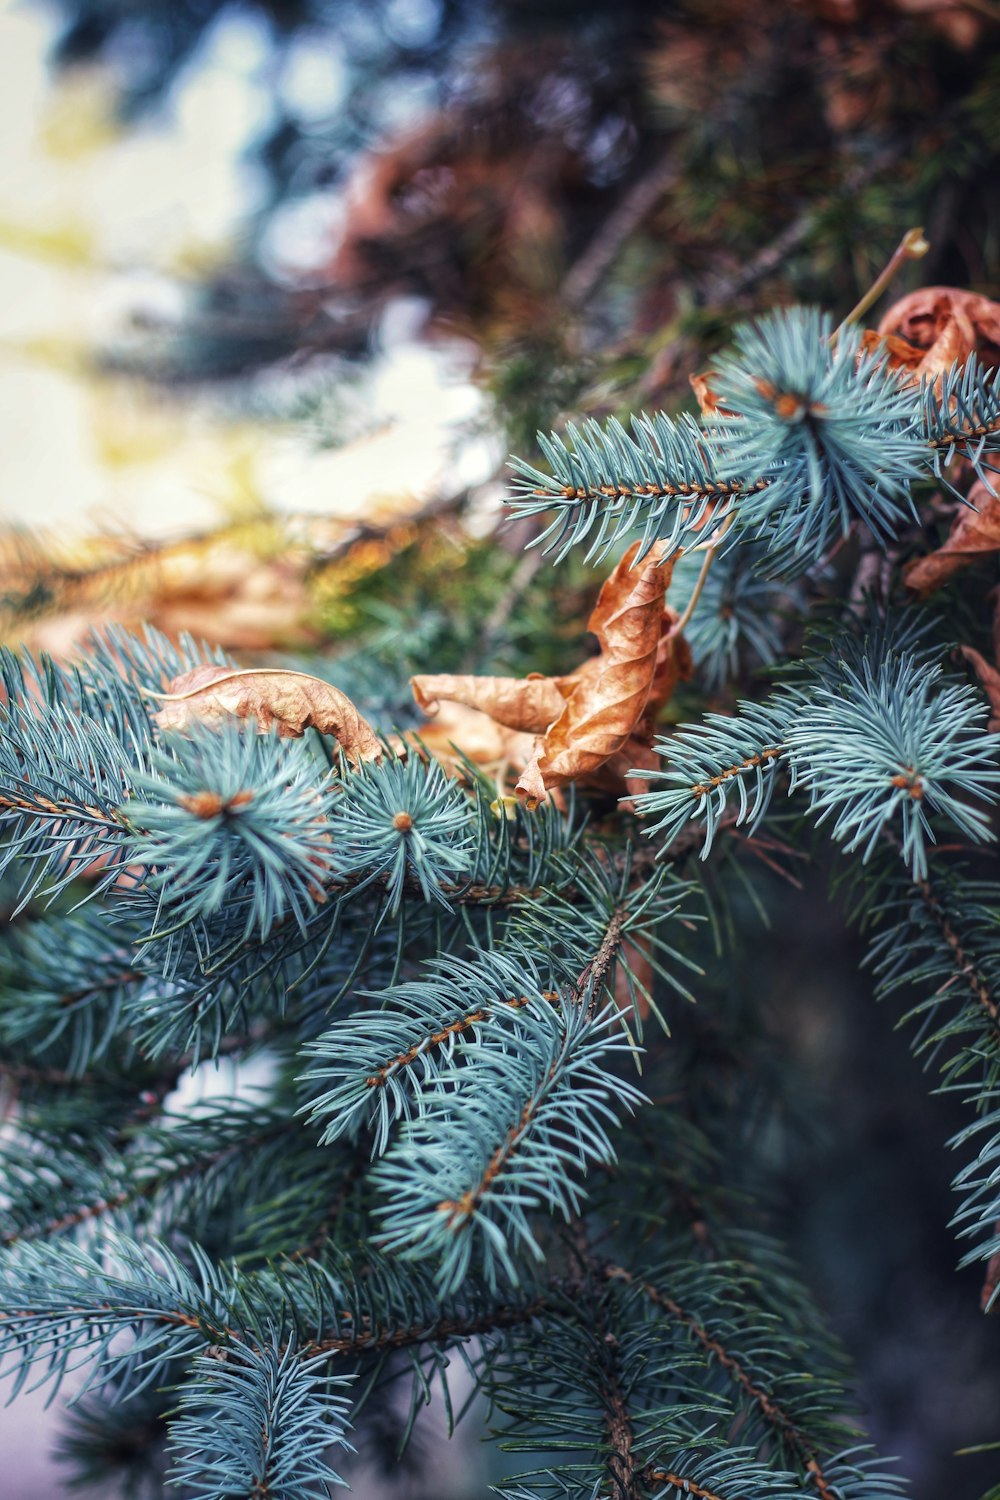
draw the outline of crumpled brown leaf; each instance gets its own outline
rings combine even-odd
[[[548,678],[538,673],[524,679],[518,678],[442,674],[414,676],[410,681],[417,705],[431,717],[439,713],[440,698],[482,711],[497,723],[511,729],[540,735],[561,712],[566,697],[557,684],[568,679]]]
[[[506,730],[537,735],[532,754],[523,757],[516,792],[529,808],[539,805],[551,790],[578,781],[620,793],[630,770],[648,770],[657,762],[650,748],[656,711],[671,697],[679,681],[690,675],[692,665],[687,643],[674,630],[678,616],[664,604],[674,560],[661,561],[661,550],[655,548],[638,568],[632,569],[639,543],[628,551],[603,586],[587,625],[599,641],[600,652],[566,677],[548,678],[534,674],[524,679],[437,675],[412,678],[416,701],[432,714],[441,700],[449,700],[486,713]],[[508,741],[510,751],[522,748]]]
[[[879,322],[876,338],[880,338],[888,345],[890,366],[911,371],[916,378],[927,375],[935,376],[955,361],[962,362],[974,351],[987,369],[1000,366],[1000,304],[986,297],[959,288],[931,286],[919,288],[893,304]]]
[[[281,669],[257,669],[235,670],[215,663],[198,666],[172,680],[166,694],[153,694],[165,703],[154,719],[162,730],[183,730],[199,724],[222,724],[235,718],[255,720],[261,734],[276,726],[280,738],[301,737],[308,727],[335,737],[352,763],[381,760],[382,747],[377,735],[346,695],[327,682],[305,673]]]
[[[959,506],[948,537],[942,546],[928,555],[911,561],[903,570],[905,584],[923,599],[953,576],[981,556],[1000,551],[1000,498],[992,494],[983,481],[976,481],[969,492],[968,500],[976,509]]]
[[[972,666],[976,672],[989,702],[992,713],[988,726],[991,731],[1000,731],[1000,672],[994,664],[987,662],[980,652],[971,647],[960,646],[961,653]],[[1000,585],[992,590],[990,597],[993,603],[993,619],[992,626],[994,663],[1000,663]]]
[[[433,719],[416,730],[389,741],[400,755],[427,752],[460,781],[464,776],[464,762],[470,762],[481,771],[500,781],[511,767],[520,770],[530,756],[535,735],[505,727],[486,713],[457,701],[446,701],[435,711]]]
[[[985,660],[981,653],[968,646],[961,646],[960,650],[976,671],[991,707],[992,714],[988,722],[989,731],[1000,731],[1000,671]]]
[[[689,375],[689,381],[703,416],[710,418],[716,415],[720,408],[717,394],[714,384],[718,377],[716,371],[712,369]]]

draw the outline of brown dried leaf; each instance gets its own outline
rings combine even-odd
[[[515,678],[441,674],[411,677],[411,686],[418,706],[431,717],[438,713],[441,699],[483,711],[499,724],[511,729],[536,734],[542,734],[563,710],[565,696],[557,685],[557,679],[534,675],[524,679]]]
[[[655,979],[648,936],[643,935],[635,940],[626,939],[622,942],[616,966],[614,984],[614,998],[617,1009],[625,1015],[634,1008],[641,1021],[648,1019],[651,1007],[650,1002]]]
[[[994,496],[982,481],[977,481],[969,492],[968,501],[977,508],[959,507],[946,542],[928,556],[916,559],[906,566],[903,573],[905,584],[923,598],[982,555],[1000,551],[1000,498]]]
[[[308,727],[335,737],[351,762],[380,760],[383,748],[370,725],[359,713],[349,698],[330,684],[308,674],[282,669],[257,669],[235,670],[212,663],[195,668],[173,679],[166,694],[155,694],[165,705],[154,717],[163,730],[183,730],[199,724],[221,724],[235,718],[255,720],[261,734],[277,725],[279,738],[301,737]]]
[[[964,646],[959,647],[963,655],[971,664],[979,677],[992,711],[988,726],[991,731],[1000,731],[1000,671],[986,661],[979,652],[970,647]]]
[[[498,777],[511,767],[518,773],[530,757],[535,736],[505,727],[483,712],[459,702],[446,702],[431,722],[422,726],[418,732],[409,731],[402,737],[399,748],[405,752],[426,750],[451,773],[461,778],[463,774],[463,757],[491,776]]]
[[[890,334],[881,334],[875,330],[863,330],[859,347],[864,354],[882,350],[888,357],[886,362],[892,370],[916,371],[924,358],[925,350],[900,337]]]
[[[717,377],[717,372],[713,370],[708,370],[701,373],[691,374],[689,380],[703,416],[712,417],[719,411],[719,401],[713,384]]]
[[[645,713],[659,665],[663,688],[676,669],[679,674],[681,658],[676,639],[668,630],[665,647],[661,650],[664,597],[673,569],[674,557],[662,564],[655,549],[640,568],[630,572],[639,544],[633,544],[605,583],[589,622],[602,647],[597,668],[578,678],[559,716],[536,745],[535,753],[517,782],[516,791],[529,808],[539,805],[551,789],[590,776],[623,750]]]
[[[1000,304],[986,297],[957,288],[933,286],[921,288],[897,301],[880,320],[877,331],[882,335],[895,335],[925,352],[915,372],[935,375],[954,360],[964,360],[974,350],[986,368],[1000,367]]]
[[[646,774],[660,767],[663,761],[652,749],[647,739],[648,716],[644,715],[638,727],[642,732],[641,738],[637,735],[630,736],[621,750],[611,757],[593,773],[582,779],[585,785],[619,797],[623,811],[635,811],[634,798],[650,791],[650,783]],[[623,789],[628,795],[622,798]]]
[[[565,677],[548,678],[534,673],[523,679],[424,674],[410,679],[418,705],[436,721],[421,731],[420,738],[439,759],[455,759],[449,747],[452,740],[476,765],[502,775],[508,769],[537,779],[537,798],[517,788],[533,805],[554,788],[576,780],[618,795],[625,789],[634,795],[647,787],[641,773],[659,763],[649,748],[656,711],[669,699],[679,680],[691,675],[691,658],[686,642],[673,632],[678,616],[662,602],[673,564],[662,565],[655,549],[641,569],[631,569],[639,544],[632,547],[603,586],[588,623],[602,649]],[[548,785],[535,762],[552,733],[556,745],[566,737],[570,769],[561,761]],[[582,737],[578,745],[567,743],[576,732]]]

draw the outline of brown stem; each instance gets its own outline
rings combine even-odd
[[[694,612],[724,537],[731,527],[735,519],[735,513],[731,513],[724,521],[715,540],[707,548],[693,592],[681,616],[671,628],[671,635],[680,635],[686,627]]]
[[[622,944],[623,929],[627,914],[623,905],[614,909],[597,952],[580,973],[571,992],[571,999],[574,1004],[580,1004],[589,989],[588,1014],[593,1015],[596,1010],[601,986],[615,962]]]
[[[668,1485],[688,1496],[696,1497],[696,1500],[725,1500],[717,1492],[709,1489],[688,1478],[667,1470],[651,1469],[644,1472],[644,1478],[647,1484],[657,1484]]]
[[[619,1280],[628,1285],[637,1285],[647,1299],[685,1327],[706,1353],[715,1358],[757,1407],[768,1423],[779,1435],[803,1465],[822,1500],[835,1500],[834,1494],[822,1471],[814,1451],[793,1421],[769,1392],[756,1383],[737,1358],[728,1352],[720,1341],[711,1335],[704,1325],[668,1294],[651,1284],[639,1280],[623,1267],[609,1264],[602,1269],[607,1280]]]
[[[889,285],[903,264],[910,260],[922,258],[930,248],[921,228],[917,227],[907,230],[890,259],[882,271],[834,332],[829,343],[835,348],[840,336],[849,325],[858,321],[878,299]]]
[[[712,790],[743,771],[753,769],[765,763],[776,760],[784,753],[783,747],[770,747],[751,755],[736,763],[702,783],[697,783],[690,788],[692,795],[700,799],[705,796]]]
[[[489,1019],[493,1013],[491,1007],[483,1005],[479,1007],[414,1043],[404,1052],[392,1058],[364,1080],[368,1088],[383,1088],[393,1073],[409,1066],[426,1053],[429,1047],[439,1046],[451,1037],[459,1034]],[[531,1003],[532,996],[521,996],[502,1000],[498,1003],[512,1009],[519,1009]],[[543,998],[553,1000],[557,998],[554,991],[542,991]]]
[[[48,1237],[79,1226],[131,1203],[150,1198],[160,1190],[220,1164],[242,1150],[250,1150],[296,1127],[297,1122],[284,1122],[253,1134],[243,1141],[237,1142],[152,1177],[127,1189],[43,1222],[0,1234],[0,1244],[7,1246]]]
[[[928,880],[924,879],[917,884],[917,888],[932,919],[935,923],[952,953],[956,969],[960,977],[965,980],[977,1003],[981,1006],[994,1030],[1000,1032],[1000,1006],[994,997],[986,980],[976,967],[974,960],[967,954],[960,937]]]
[[[634,1449],[634,1433],[618,1369],[617,1341],[607,1322],[601,1297],[595,1283],[607,1279],[602,1266],[593,1256],[584,1220],[577,1218],[570,1225],[571,1244],[585,1278],[586,1300],[586,1320],[595,1337],[598,1356],[603,1413],[610,1449],[607,1466],[614,1500],[632,1500],[636,1496],[639,1477]]]
[[[39,793],[30,799],[8,793],[0,792],[0,811],[23,812],[36,817],[44,816],[63,818],[76,822],[100,823],[118,830],[128,827],[127,818],[117,810],[109,812],[88,804],[78,804],[65,800],[57,802]]]
[[[680,180],[675,157],[666,154],[630,187],[569,272],[563,285],[563,300],[570,308],[577,309],[583,306],[611,267],[630,238],[657,206],[660,201]]]
[[[467,1339],[530,1322],[544,1313],[551,1306],[547,1297],[541,1296],[530,1302],[506,1305],[474,1315],[445,1318],[431,1324],[414,1327],[391,1328],[363,1326],[342,1335],[311,1342],[305,1346],[304,1353],[354,1354],[375,1353],[423,1344],[438,1344]]]

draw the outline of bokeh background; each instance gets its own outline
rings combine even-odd
[[[1000,296],[1000,7],[991,0],[662,0],[276,0],[258,4],[189,0],[2,2],[0,33],[0,637],[68,655],[111,618],[211,637],[252,661],[318,651],[391,660],[397,670],[461,670],[473,645],[499,671],[558,670],[571,661],[594,578],[574,564],[554,574],[523,553],[524,529],[500,528],[505,455],[535,456],[535,432],[567,418],[690,403],[689,373],[703,369],[735,320],[776,302],[809,299],[846,314],[910,225],[923,224],[932,249],[894,288],[941,282]],[[955,1273],[946,1137],[960,1125],[893,1029],[900,1013],[874,1008],[856,945],[819,869],[779,896],[750,981],[794,1082],[788,1120],[773,1133],[773,1171],[781,1225],[854,1359],[873,1437],[911,1474],[916,1500],[977,1500],[994,1474],[993,1457],[956,1453],[1000,1438],[996,1323],[980,1315],[978,1272]],[[57,1500],[68,1481],[52,1454],[59,1415],[28,1397],[0,1416],[0,1494],[13,1500]],[[356,1476],[356,1493],[470,1498],[484,1493],[490,1464],[472,1424],[464,1441],[447,1446],[432,1424],[404,1489],[390,1486],[370,1454]]]

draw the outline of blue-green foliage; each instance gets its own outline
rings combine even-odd
[[[536,1455],[543,1442],[550,1456],[547,1468],[519,1474],[500,1489],[505,1498],[590,1495],[610,1481],[626,1494],[640,1474],[648,1474],[651,1493],[740,1494],[759,1500],[804,1494],[803,1469],[843,1500],[874,1500],[903,1492],[898,1476],[883,1471],[874,1453],[836,1412],[838,1385],[830,1350],[819,1351],[761,1305],[752,1266],[735,1262],[715,1266],[692,1264],[686,1246],[638,1281],[614,1263],[592,1261],[587,1274],[563,1294],[574,1308],[543,1342],[516,1331],[491,1368],[489,1393],[507,1421],[501,1444],[509,1451]]]
[[[927,451],[913,396],[887,371],[884,352],[860,353],[858,334],[851,329],[832,341],[832,320],[811,309],[782,310],[736,330],[736,353],[722,356],[712,380],[719,405],[710,422],[710,449],[722,478],[744,489],[735,508],[738,530],[764,540],[784,570],[793,572],[821,559],[838,536],[846,535],[852,520],[859,516],[882,542],[897,534],[908,515],[915,517],[908,485],[919,476]]]
[[[912,1002],[903,1019],[914,1028],[912,1043],[916,1055],[940,1076],[940,1089],[956,1096],[975,1116],[949,1143],[966,1158],[953,1181],[960,1200],[953,1220],[959,1239],[969,1243],[961,1264],[989,1260],[998,1250],[997,1222],[1000,1217],[1000,1010],[1000,905],[995,884],[981,880],[963,864],[945,863],[915,886],[879,861],[871,882],[856,882],[856,915],[872,933],[868,958],[882,999],[902,993]],[[997,1288],[990,1288],[990,1304],[996,1301]]]
[[[336,1022],[306,1050],[320,1062],[304,1075],[311,1094],[310,1119],[328,1121],[320,1139],[326,1143],[363,1128],[373,1133],[373,1151],[379,1155],[387,1149],[393,1124],[423,1112],[426,1091],[439,1084],[443,1070],[450,1073],[456,1065],[455,1053],[473,1043],[484,1028],[501,1024],[507,1012],[532,1004],[547,1005],[538,981],[523,958],[488,952],[471,961],[458,957],[428,962],[423,977],[396,985],[371,1000],[381,1003]],[[312,1085],[327,1084],[325,1091],[315,1095]]]
[[[547,474],[520,460],[512,461],[517,476],[512,504],[521,514],[536,516],[556,508],[556,517],[537,540],[560,559],[581,542],[588,541],[587,559],[602,561],[623,538],[638,534],[642,537],[641,557],[659,539],[676,549],[696,534],[701,541],[717,523],[712,507],[730,493],[715,473],[706,451],[705,434],[689,415],[675,420],[661,413],[633,418],[631,435],[613,418],[603,427],[595,421],[567,428],[568,444],[556,435],[538,434],[539,446],[553,473]]]
[[[971,797],[992,804],[1000,774],[1000,736],[985,733],[986,707],[969,686],[943,680],[942,668],[921,656],[889,649],[880,660],[842,658],[831,663],[819,680],[791,695],[785,735],[793,777],[810,794],[810,809],[820,823],[832,816],[832,837],[849,851],[860,850],[866,861],[887,832],[899,838],[902,857],[916,880],[927,872],[927,844],[935,839],[931,815],[937,814],[975,843],[994,839],[986,810],[971,804]]]
[[[636,800],[643,811],[658,818],[646,831],[669,845],[690,820],[705,827],[702,857],[707,857],[722,821],[751,829],[767,811],[775,787],[786,775],[788,791],[807,791],[809,811],[819,824],[832,817],[831,837],[866,860],[885,836],[897,839],[901,856],[916,880],[927,872],[927,843],[935,841],[934,815],[978,844],[994,838],[985,809],[975,802],[995,802],[994,786],[1000,778],[1000,736],[985,731],[986,707],[970,686],[950,680],[926,653],[897,647],[890,635],[860,643],[848,636],[829,660],[815,659],[805,685],[780,690],[762,704],[742,703],[736,715],[708,714],[702,722],[658,742],[668,768],[650,774],[655,789]]]
[[[804,603],[800,587],[768,578],[759,571],[767,552],[761,545],[748,544],[729,550],[716,559],[706,579],[698,604],[685,632],[694,660],[699,683],[711,693],[748,672],[773,665],[782,654],[782,623],[801,614]],[[679,611],[686,605],[701,571],[703,552],[688,550],[677,559],[671,585],[671,597]]]
[[[330,830],[340,872],[365,884],[378,880],[385,886],[390,914],[398,911],[408,878],[418,886],[424,901],[437,900],[448,906],[443,887],[459,880],[470,869],[473,838],[468,801],[433,760],[428,766],[413,755],[404,761],[389,759],[378,765],[365,765],[345,779],[332,809]]]
[[[90,1068],[113,1061],[135,1063],[134,1048],[124,1036],[123,1009],[134,992],[139,975],[132,946],[133,932],[126,924],[115,926],[105,911],[90,904],[69,915],[50,916],[21,924],[12,923],[0,956],[0,991],[20,995],[20,1005],[0,1007],[0,1046],[6,1054],[64,1070],[70,1077],[80,1077]]]
[[[718,408],[705,420],[654,414],[541,441],[550,472],[519,463],[517,509],[556,514],[540,540],[561,555],[578,543],[599,560],[630,538],[683,551],[669,603],[684,607],[697,671],[671,702],[656,746],[663,762],[623,809],[585,790],[526,813],[471,764],[452,779],[425,753],[394,754],[389,700],[373,716],[387,743],[381,764],[352,768],[319,736],[290,743],[250,728],[163,736],[154,697],[208,652],[113,631],[74,669],[0,658],[0,866],[0,1090],[18,1103],[0,1148],[0,1357],[17,1390],[85,1370],[87,1384],[66,1449],[79,1473],[112,1494],[120,1474],[203,1500],[318,1500],[351,1471],[350,1444],[402,1394],[396,1426],[404,1445],[433,1391],[456,1422],[447,1369],[458,1360],[527,1470],[501,1487],[510,1500],[652,1500],[660,1494],[874,1500],[901,1492],[856,1428],[841,1355],[763,1222],[761,1173],[785,1101],[756,994],[739,983],[754,885],[742,867],[748,842],[781,797],[852,855],[880,990],[914,990],[915,1046],[972,1111],[960,1138],[958,1231],[981,1260],[1000,1244],[1000,918],[994,883],[948,862],[988,850],[1000,755],[978,692],[948,673],[943,630],[909,628],[905,608],[873,630],[855,620],[873,577],[868,549],[912,533],[921,477],[949,482],[955,455],[988,479],[1000,429],[1000,385],[973,362],[920,389],[817,314],[791,309],[740,331],[710,379]],[[837,596],[857,535],[866,569],[852,603]],[[823,644],[799,626],[821,598],[828,622]],[[787,815],[764,850],[801,837]],[[712,979],[724,942],[731,983]],[[725,835],[725,857],[698,867]]]
[[[227,1500],[232,1495],[273,1495],[285,1500],[327,1500],[330,1486],[345,1483],[326,1461],[331,1446],[349,1446],[345,1434],[349,1406],[342,1378],[333,1382],[324,1374],[325,1356],[302,1357],[291,1340],[283,1347],[276,1336],[261,1347],[241,1345],[200,1354],[191,1364],[191,1385],[182,1393],[171,1432],[171,1447],[175,1455],[173,1478],[189,1490],[193,1500]]]
[[[924,436],[932,451],[933,476],[961,499],[963,494],[950,482],[949,471],[959,456],[972,466],[975,473],[997,494],[996,465],[990,461],[1000,449],[1000,370],[985,370],[974,353],[961,365],[942,372],[940,380],[926,383],[923,387],[921,417]]]
[[[162,1244],[148,1250],[125,1238],[108,1237],[98,1250],[90,1251],[66,1244],[20,1243],[9,1252],[4,1268],[4,1314],[0,1336],[0,1368],[13,1378],[13,1392],[51,1382],[58,1385],[67,1374],[83,1365],[89,1366],[87,1387],[128,1378],[135,1389],[159,1383],[172,1361],[189,1355],[223,1334],[228,1315],[222,1274],[194,1248],[187,1266]],[[123,1343],[119,1335],[128,1328],[135,1337]]]
[[[743,702],[734,715],[708,714],[701,722],[660,741],[656,747],[665,759],[666,769],[648,773],[655,789],[636,800],[642,812],[657,819],[643,830],[651,837],[659,835],[667,848],[690,821],[705,827],[701,858],[707,858],[723,818],[731,813],[734,826],[752,828],[766,813],[778,780],[781,758],[786,752],[784,740],[785,720],[779,704]]]
[[[256,931],[263,939],[287,914],[302,930],[324,881],[330,878],[334,864],[329,794],[304,743],[282,741],[275,735],[245,734],[234,727],[221,734],[203,730],[189,737],[172,736],[165,746],[152,751],[150,772],[135,780],[137,794],[124,809],[137,832],[131,843],[131,860],[148,870],[144,886],[159,898],[151,936],[225,909],[229,923],[246,938]]]
[[[543,1205],[568,1219],[584,1202],[579,1177],[597,1164],[609,1164],[615,1157],[609,1130],[642,1100],[636,1087],[611,1072],[613,1054],[626,1048],[625,1040],[610,1033],[617,1023],[613,1013],[591,1018],[583,1008],[552,1003],[518,1008],[483,1030],[451,1068],[441,1070],[433,1086],[423,1089],[420,1112],[408,1120],[370,1176],[386,1205],[380,1210],[384,1247],[409,1259],[435,1259],[442,1288],[454,1292],[474,1268],[492,1288],[500,1280],[519,1280],[515,1255],[526,1252],[541,1260],[544,1254],[532,1229],[531,1212]]]
[[[729,523],[727,546],[757,540],[768,552],[760,573],[792,576],[811,568],[859,518],[883,546],[916,516],[910,490],[916,481],[932,475],[943,481],[957,452],[969,458],[978,473],[989,480],[991,456],[1000,451],[1000,374],[984,372],[974,358],[944,375],[941,385],[903,385],[878,348],[863,353],[857,333],[849,328],[833,340],[831,320],[812,309],[790,308],[736,329],[734,352],[721,357],[709,380],[718,406],[701,424],[691,417],[634,417],[631,435],[617,420],[567,427],[567,437],[538,435],[551,474],[517,460],[513,507],[528,516],[556,512],[539,541],[561,556],[586,540],[588,557],[603,559],[617,544],[639,536],[642,556],[658,540],[671,551],[712,539]]]
[[[626,997],[624,1023],[634,1014],[640,1036],[644,1009],[647,1005],[661,1019],[652,989],[635,970],[638,951],[666,988],[689,999],[691,976],[700,970],[677,938],[705,916],[700,893],[663,865],[642,882],[634,881],[631,850],[617,863],[610,849],[597,846],[587,856],[563,863],[568,877],[561,888],[548,888],[542,897],[527,896],[509,926],[510,938],[528,955],[543,955],[553,982],[576,994],[580,1003],[593,1010]]]
[[[95,894],[115,882],[126,859],[127,821],[119,809],[147,764],[155,732],[144,692],[209,656],[186,640],[179,649],[153,631],[143,640],[115,631],[94,642],[86,663],[65,668],[44,657],[37,663],[0,647],[0,825],[5,835],[0,843],[0,874],[15,862],[24,899],[41,891],[53,896],[89,867],[94,875],[92,889]]]

